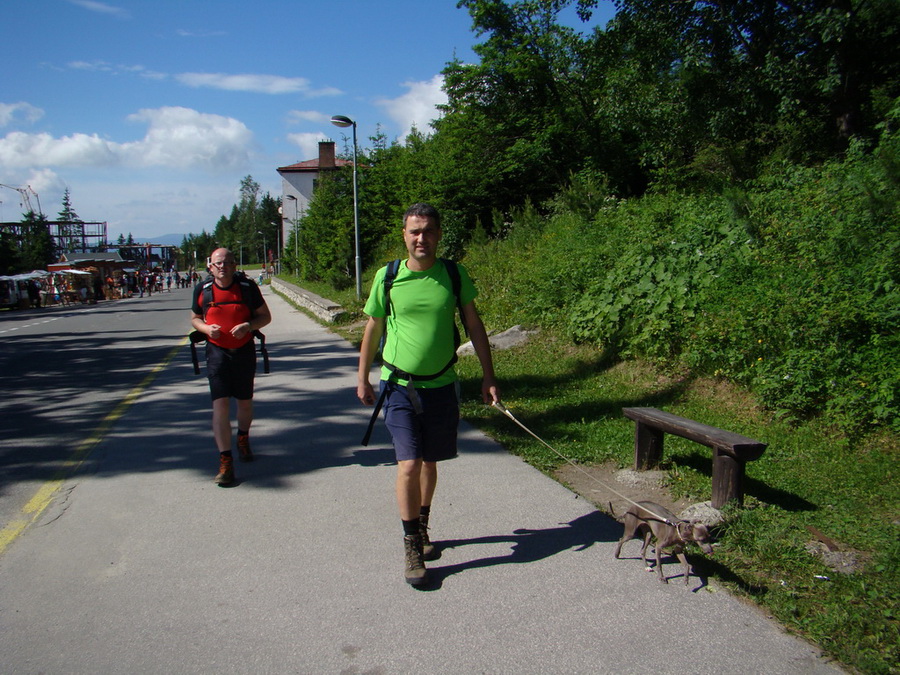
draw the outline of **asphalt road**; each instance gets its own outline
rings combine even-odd
[[[2,381],[8,398],[0,408],[4,432],[0,444],[0,504],[6,533],[0,558],[0,667],[3,673],[834,673],[840,670],[756,610],[700,578],[683,587],[677,565],[667,566],[668,586],[643,570],[634,541],[617,561],[611,555],[622,526],[464,424],[458,458],[443,464],[432,519],[432,536],[442,549],[442,559],[429,564],[434,583],[419,591],[403,583],[402,534],[394,503],[392,449],[381,424],[368,448],[358,446],[369,412],[355,400],[355,355],[351,347],[265,289],[275,319],[267,331],[273,374],[258,376],[253,441],[258,461],[238,467],[239,485],[224,490],[211,483],[217,467],[205,377],[194,377],[184,336],[188,329],[188,291],[71,310],[31,314],[0,318]],[[19,532],[8,524],[28,520]]]
[[[136,388],[185,336],[190,292],[189,288],[140,298],[86,305],[0,312],[0,392],[0,478],[0,523],[8,523],[41,485],[67,470],[75,449],[88,443],[102,422],[132,389]]]

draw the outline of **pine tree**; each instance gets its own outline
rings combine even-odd
[[[81,226],[76,223],[84,223],[72,207],[69,188],[65,187],[62,204],[62,210],[58,213],[59,229],[59,248],[63,251],[75,251],[79,238]]]

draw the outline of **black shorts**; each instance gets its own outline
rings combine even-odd
[[[457,454],[457,433],[460,416],[456,383],[442,387],[429,389],[416,389],[422,404],[423,411],[421,415],[416,413],[405,387],[381,380],[381,389],[388,388],[383,406],[385,424],[390,432],[398,461],[420,459],[430,463],[454,458]]]
[[[253,399],[254,382],[256,369],[256,351],[255,344],[253,339],[242,347],[234,350],[225,349],[207,341],[206,354],[207,372],[212,400],[229,397],[241,400]]]

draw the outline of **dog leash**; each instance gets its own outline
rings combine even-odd
[[[630,504],[646,511],[659,520],[673,527],[678,531],[677,525],[667,518],[663,517],[644,506],[635,502],[619,492],[607,484],[593,476],[549,444],[532,431],[516,418],[502,402],[498,401],[494,401],[491,405],[510,419],[522,429],[537,440],[578,471],[582,473],[593,481],[601,485],[605,488]]]

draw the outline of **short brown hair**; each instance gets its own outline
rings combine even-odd
[[[414,203],[405,211],[403,218],[403,224],[405,228],[408,217],[414,216],[424,218],[433,219],[436,225],[441,227],[440,216],[436,208],[429,204],[425,203]]]

